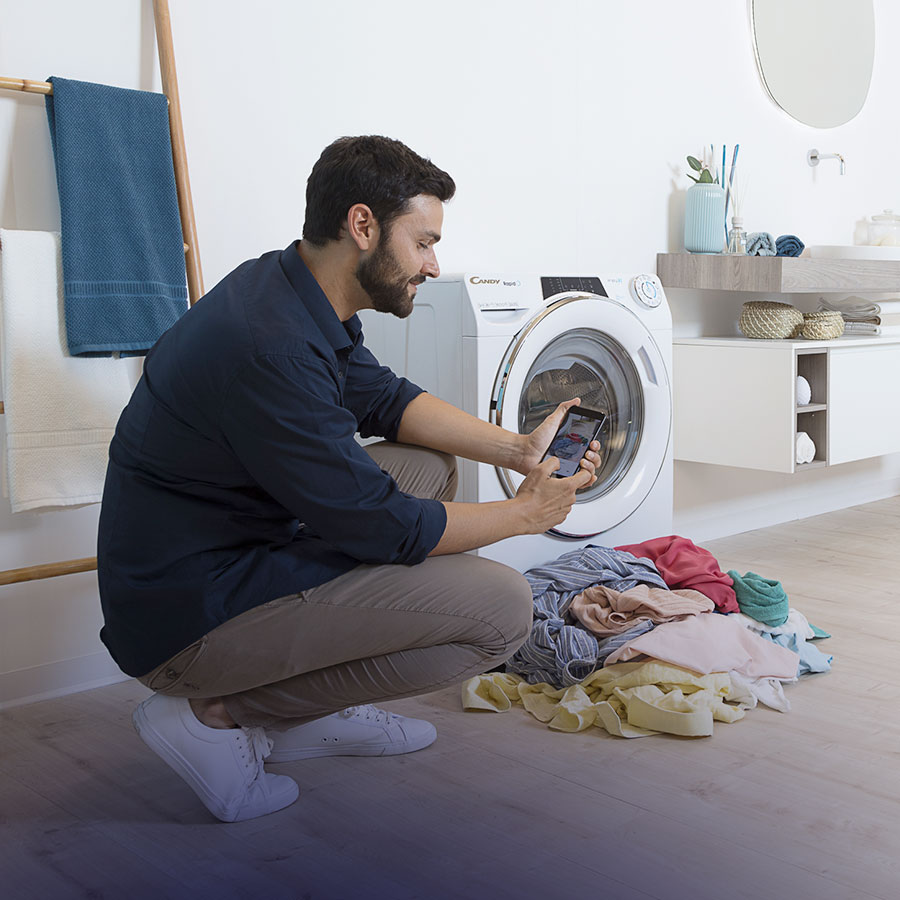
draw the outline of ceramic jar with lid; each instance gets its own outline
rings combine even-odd
[[[887,209],[881,214],[873,215],[867,227],[867,244],[874,246],[900,246],[900,215],[893,214],[893,210]]]

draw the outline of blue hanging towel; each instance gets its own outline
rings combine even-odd
[[[53,93],[45,98],[55,161],[60,203],[66,331],[71,355],[110,355],[114,350],[130,356],[145,353],[187,308],[185,264],[169,132],[167,102],[164,95],[52,77]]]

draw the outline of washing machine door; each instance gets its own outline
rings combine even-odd
[[[663,466],[671,433],[671,392],[666,364],[652,335],[638,317],[620,303],[594,295],[557,295],[520,331],[507,350],[492,391],[492,421],[510,430],[529,434],[561,402],[578,396],[582,406],[604,412],[607,417],[599,436],[601,461],[595,484],[578,492],[576,502],[566,520],[551,533],[573,538],[588,538],[613,528],[634,513],[649,494]],[[509,469],[496,469],[507,496],[513,497],[524,476]]]

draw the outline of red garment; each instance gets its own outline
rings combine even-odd
[[[693,544],[689,539],[674,535],[654,539],[639,544],[618,546],[613,549],[631,553],[636,557],[645,557],[651,560],[670,589],[692,589],[700,592],[713,601],[719,611],[726,613],[740,612],[733,586],[733,580],[719,569],[718,562],[710,552]]]

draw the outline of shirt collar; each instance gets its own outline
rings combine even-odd
[[[282,268],[292,287],[307,309],[320,331],[335,351],[341,350],[358,343],[361,327],[358,316],[354,315],[347,322],[342,323],[329,300],[297,251],[295,241],[282,252],[280,260]]]

